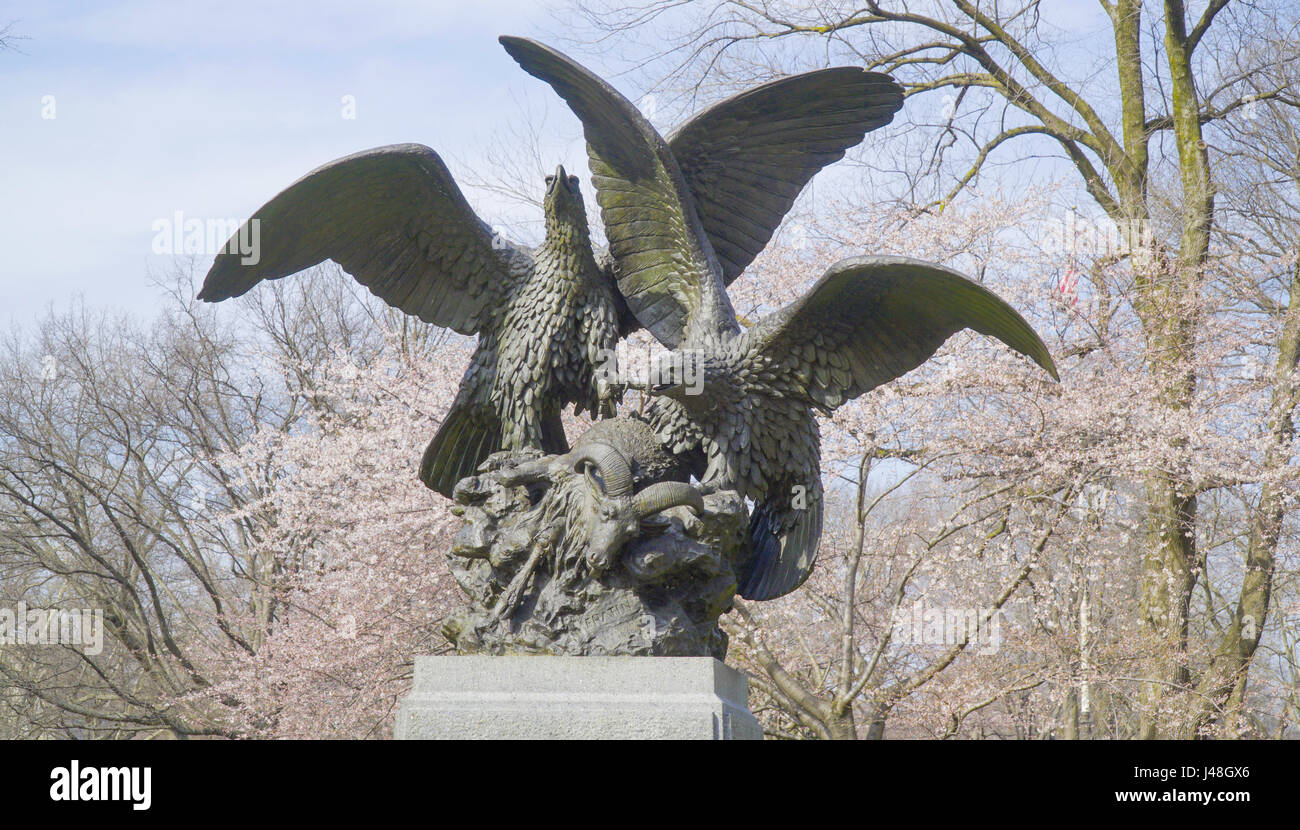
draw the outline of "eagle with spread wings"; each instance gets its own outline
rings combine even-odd
[[[754,502],[749,528],[750,554],[739,578],[740,595],[757,601],[779,597],[799,587],[811,572],[822,529],[820,441],[816,417],[925,363],[951,335],[967,327],[1001,341],[1058,377],[1050,352],[1029,324],[1012,308],[986,288],[945,267],[894,255],[847,258],[832,266],[801,298],[741,331],[724,291],[740,259],[747,265],[768,221],[785,215],[792,186],[781,156],[788,146],[774,135],[784,121],[778,113],[769,125],[721,130],[728,153],[717,165],[725,180],[703,191],[689,182],[701,169],[656,130],[628,100],[594,74],[560,52],[533,41],[506,37],[501,42],[526,71],[551,85],[581,121],[619,293],[634,315],[670,349],[644,388],[654,398],[646,416],[662,442],[677,454],[689,454],[704,486],[733,489]],[[842,153],[830,112],[824,110],[805,121],[791,143],[803,153]],[[696,129],[692,120],[675,138]],[[721,121],[701,129],[719,131]]]
[[[618,339],[642,325],[670,346],[682,341],[686,330],[734,320],[724,292],[709,294],[689,316],[647,287],[659,269],[654,248],[635,241],[637,223],[606,214],[610,251],[593,249],[579,181],[560,167],[546,181],[544,242],[533,250],[503,238],[476,215],[440,157],[426,146],[406,144],[373,149],[333,161],[305,175],[255,212],[262,243],[255,262],[230,248],[215,258],[198,298],[214,302],[244,294],[263,280],[283,278],[330,259],[389,305],[429,323],[479,338],[456,398],[423,456],[419,474],[426,485],[447,496],[493,452],[534,447],[553,454],[568,451],[559,415],[566,405],[610,415],[617,397],[605,380]],[[681,193],[673,196],[690,202],[691,229],[683,238],[700,241],[695,257],[706,257],[725,283],[739,275],[766,244],[803,187],[823,167],[839,159],[869,131],[889,122],[902,103],[901,89],[887,76],[851,68],[835,68],[792,76],[749,90],[699,113],[674,134],[667,148]],[[640,149],[633,147],[627,160],[635,164]]]

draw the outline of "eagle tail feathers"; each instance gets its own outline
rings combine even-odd
[[[418,475],[424,484],[450,499],[457,482],[476,473],[479,466],[489,455],[502,449],[503,439],[500,419],[488,410],[466,406],[453,406],[425,451]]]

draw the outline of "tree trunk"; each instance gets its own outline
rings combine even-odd
[[[1148,286],[1150,316],[1146,319],[1152,368],[1161,378],[1164,405],[1179,410],[1190,404],[1197,379],[1182,365],[1192,357],[1202,270],[1208,256],[1213,200],[1206,144],[1202,136],[1199,101],[1192,69],[1191,52],[1182,0],[1165,0],[1165,49],[1169,65],[1173,128],[1178,152],[1183,204],[1179,250],[1171,268],[1155,270]],[[1195,538],[1197,499],[1189,484],[1161,471],[1148,478],[1147,544],[1141,605],[1142,618],[1155,650],[1144,669],[1151,682],[1144,685],[1139,736],[1145,739],[1168,736],[1161,709],[1171,690],[1185,688],[1189,680],[1186,661],[1189,601],[1197,576]]]

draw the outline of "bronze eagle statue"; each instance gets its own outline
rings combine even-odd
[[[198,299],[216,301],[244,294],[262,280],[284,278],[330,258],[387,304],[430,323],[480,338],[454,402],[421,460],[420,477],[427,485],[446,496],[493,451],[528,446],[559,454],[568,450],[559,414],[566,403],[597,410],[597,362],[618,343],[620,303],[614,284],[596,263],[578,179],[560,168],[545,180],[546,239],[533,251],[496,235],[473,211],[440,157],[426,146],[407,143],[369,150],[333,161],[305,175],[257,211],[249,222],[260,222],[261,255],[250,264],[234,249],[218,255],[205,280]]]
[[[533,447],[554,454],[569,450],[559,416],[566,405],[611,415],[617,395],[601,381],[618,339],[643,324],[661,340],[674,346],[682,339],[681,324],[705,325],[704,309],[687,318],[646,289],[661,269],[653,260],[658,254],[638,237],[639,220],[620,222],[615,212],[605,213],[610,252],[593,249],[578,179],[559,168],[546,181],[544,242],[533,250],[500,237],[476,215],[437,153],[417,143],[376,148],[336,160],[305,175],[256,211],[249,222],[260,222],[261,249],[256,262],[246,261],[232,246],[215,258],[198,298],[215,302],[246,293],[262,280],[283,278],[331,258],[384,302],[424,321],[480,338],[455,400],[423,456],[419,474],[423,482],[446,497],[493,452]],[[888,122],[902,103],[901,89],[887,76],[842,67],[797,75],[747,91],[699,113],[676,132],[670,146],[682,198],[691,201],[692,239],[699,238],[724,280],[734,279],[763,248],[802,188],[815,173],[861,141],[866,132]],[[734,320],[724,293],[717,293],[719,320]],[[614,279],[614,262],[627,269],[640,267],[639,277]]]
[[[811,572],[822,528],[819,432],[815,412],[828,412],[927,361],[951,335],[967,327],[998,339],[1058,377],[1049,351],[1035,332],[1014,309],[984,287],[947,268],[903,257],[856,257],[836,263],[801,298],[741,331],[724,290],[731,274],[715,240],[720,234],[704,231],[704,216],[741,229],[763,209],[723,188],[700,200],[687,182],[686,169],[668,143],[626,98],[585,68],[554,49],[520,38],[501,38],[504,47],[526,71],[551,85],[581,120],[618,288],[631,310],[671,351],[644,389],[654,397],[645,417],[667,448],[690,457],[705,487],[733,489],[754,502],[749,529],[750,553],[739,577],[739,593],[750,600],[773,599],[798,588]],[[761,188],[766,176],[779,181],[781,165],[756,166],[746,179]],[[741,148],[766,136],[760,131],[735,133],[730,146]]]

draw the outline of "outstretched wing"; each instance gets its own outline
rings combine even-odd
[[[908,258],[880,256],[845,259],[830,268],[806,295],[747,330],[741,345],[753,359],[767,364],[766,372],[796,384],[811,404],[831,409],[922,364],[955,332],[968,327],[998,339],[1041,365],[1054,379],[1058,374],[1049,352],[1037,334],[1017,312],[991,292],[950,269]],[[784,491],[757,504],[750,525],[752,557],[742,574],[741,595],[751,599],[771,599],[798,588],[811,572],[821,525],[821,505],[810,502],[804,510],[791,507]],[[806,474],[817,475],[815,466]]]
[[[1039,336],[1012,307],[984,287],[948,268],[904,257],[870,256],[845,259],[831,267],[804,297],[765,318],[746,334],[749,353],[766,355],[787,378],[794,378],[812,403],[829,410],[911,370],[927,360],[953,334],[967,327],[998,339],[1043,367],[1055,379],[1059,377],[1050,354]]]
[[[803,188],[820,169],[842,158],[846,150],[860,143],[866,133],[889,123],[904,101],[902,87],[889,76],[852,67],[838,67],[787,77],[747,90],[695,115],[667,138],[723,271],[724,283],[731,284],[763,249]]]
[[[629,101],[593,73],[554,49],[527,39],[504,36],[499,41],[524,70],[550,84],[582,121],[597,195],[619,289],[636,319],[663,343],[673,348],[733,334],[739,330],[721,279],[721,268],[693,206],[694,202],[670,149],[654,128]]]
[[[254,243],[252,255],[247,257],[231,246],[217,256],[198,298],[215,302],[244,294],[262,280],[283,278],[330,258],[388,304],[431,323],[469,335],[479,330],[501,302],[511,283],[525,274],[532,263],[529,254],[500,238],[473,211],[436,152],[417,143],[374,148],[333,161],[305,175],[257,211],[235,238]]]

